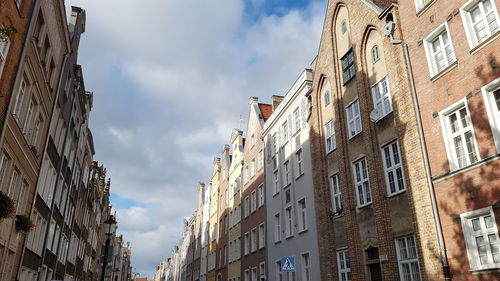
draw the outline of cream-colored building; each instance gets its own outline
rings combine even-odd
[[[231,145],[233,157],[229,172],[229,190],[228,194],[229,223],[229,238],[228,236],[229,250],[228,281],[241,281],[241,260],[241,194],[242,180],[243,158],[243,154],[244,140],[242,131],[234,129],[231,138]]]
[[[211,186],[210,191],[209,214],[209,239],[208,250],[207,273],[207,281],[215,281],[216,275],[217,252],[218,230],[218,202],[219,190],[221,171],[220,158],[216,157],[213,162],[213,169],[212,178],[210,184]]]

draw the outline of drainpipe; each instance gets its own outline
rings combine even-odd
[[[422,151],[427,183],[428,185],[436,228],[438,237],[438,242],[440,250],[440,256],[445,279],[450,281],[451,275],[448,262],[442,227],[438,210],[433,182],[432,181],[430,168],[429,164],[428,153],[426,146],[418,101],[416,93],[416,90],[413,73],[408,46],[409,45],[402,40],[397,40],[393,38],[393,32],[387,35],[393,45],[402,45],[405,58],[405,63],[408,75],[413,105],[416,116],[420,146]],[[392,21],[387,24],[394,24]]]

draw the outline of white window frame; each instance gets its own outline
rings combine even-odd
[[[266,244],[266,238],[265,223],[261,223],[259,226],[259,234],[258,232],[259,238],[259,243],[258,248],[260,249],[265,248]]]
[[[255,252],[258,248],[258,238],[257,229],[256,227],[252,229],[251,228],[250,235],[250,252]]]
[[[281,271],[281,260],[277,260],[275,263],[275,269],[276,277],[276,281],[284,281],[283,275]]]
[[[400,278],[406,281],[421,281],[420,265],[418,255],[418,248],[415,237],[412,235],[409,236],[399,237],[395,239],[396,248]],[[401,256],[401,250],[399,241],[403,241],[405,244],[407,250],[408,248],[408,240],[412,239],[415,247],[415,257],[408,258]],[[410,272],[409,279],[404,277],[404,273],[403,264],[413,264],[417,262],[417,266],[418,272],[411,272],[414,268],[410,266]],[[415,277],[415,273],[417,276]]]
[[[298,225],[299,229],[299,233],[303,232],[308,230],[308,224],[307,209],[307,205],[306,198],[304,197],[299,200],[298,200],[299,220]]]
[[[254,190],[251,192],[250,199],[250,213],[254,213],[256,211],[257,207],[257,194],[256,190]]]
[[[299,149],[295,152],[296,166],[296,178],[297,178],[304,174],[304,154],[302,150],[303,149]]]
[[[281,216],[280,212],[279,212],[274,215],[274,242],[277,243],[281,241],[281,231],[282,233],[281,226]]]
[[[9,38],[5,38],[7,39],[0,40],[0,77],[2,76],[3,70],[7,60],[7,56],[9,51],[11,42]]]
[[[450,170],[453,171],[464,168],[480,161],[481,160],[474,130],[474,126],[468,106],[466,97],[465,97],[440,112],[439,115],[442,130],[447,154],[449,162]],[[463,106],[466,110],[467,114],[469,117],[469,123],[470,130],[472,134],[472,138],[474,142],[477,161],[471,164],[469,157],[466,157],[466,165],[463,167],[459,167],[458,159],[454,148],[453,141],[453,136],[450,130],[448,122],[448,116],[462,108]],[[460,131],[464,131],[463,127]],[[464,139],[463,143],[466,143]]]
[[[414,0],[417,13],[420,11],[433,1],[435,0]],[[427,3],[423,3],[426,1],[427,1]]]
[[[253,178],[255,176],[256,170],[256,162],[255,158],[251,160],[250,169],[250,178]]]
[[[288,132],[289,126],[288,121],[284,121],[284,122],[281,126],[282,137],[281,138],[282,140],[281,145],[284,146],[287,142],[288,144],[289,137],[291,132]]]
[[[244,255],[248,255],[250,252],[250,232],[246,232],[244,235]]]
[[[335,213],[339,212],[343,210],[342,201],[342,195],[340,183],[339,173],[334,173],[336,174],[330,174],[328,178],[330,190],[331,200],[331,210]],[[337,190],[335,190],[335,187],[337,187]]]
[[[264,206],[265,202],[265,195],[264,186],[262,183],[258,188],[258,208]]]
[[[250,197],[248,196],[247,195],[244,199],[244,218],[247,218],[249,216],[250,212]]]
[[[360,208],[372,204],[372,199],[373,201],[371,190],[369,176],[367,157],[363,157],[352,163],[353,175],[354,180],[355,184],[357,203],[357,207]],[[357,178],[356,167],[359,163],[360,179]],[[365,164],[366,176],[365,178],[364,174],[362,170],[363,164],[362,166],[363,161]],[[362,201],[359,192],[359,187],[361,187],[363,194]],[[367,195],[370,197],[368,201]]]
[[[311,261],[311,257],[310,252],[305,252],[301,253],[301,271],[302,281],[312,281]],[[306,263],[306,258],[304,257],[307,257],[307,261]]]
[[[398,140],[395,140],[381,147],[381,154],[385,176],[385,180],[387,191],[388,196],[393,196],[402,193],[406,191],[406,184],[404,172],[404,167],[402,161],[401,151]],[[393,175],[395,191],[391,191],[391,186],[389,174]],[[397,172],[398,168],[401,172],[402,184],[402,189],[397,177]],[[397,152],[397,160],[394,151],[394,145],[396,146]],[[389,155],[389,159],[387,159],[386,150],[388,148]],[[396,165],[396,160],[400,161]],[[390,161],[390,163],[386,162]]]
[[[273,173],[273,196],[277,195],[280,192],[279,173],[277,168]]]
[[[260,281],[264,281],[266,280],[265,263],[266,262],[261,262],[259,265],[259,271]]]
[[[362,124],[360,106],[359,98],[357,98],[354,100],[349,104],[345,107],[346,115],[347,118],[349,139],[351,139],[356,136],[362,132]],[[353,114],[352,118],[350,118],[349,114],[349,110],[352,106],[353,108],[352,114]],[[359,114],[356,114],[354,109],[357,107],[358,113]],[[359,128],[356,127],[359,122]]]
[[[472,270],[484,270],[489,269],[500,268],[500,263],[493,263],[485,265],[481,265],[479,259],[477,252],[477,247],[476,243],[474,239],[474,233],[471,222],[473,219],[490,215],[494,226],[489,230],[477,231],[484,235],[496,235],[496,240],[500,241],[498,230],[498,226],[496,224],[496,220],[492,206],[487,207],[483,208],[472,211],[466,213],[460,214],[462,228],[468,256],[470,268]],[[491,258],[491,248],[489,248],[487,254],[489,254],[489,258]]]
[[[494,92],[500,90],[500,78],[498,78],[481,88],[484,101],[490,125],[494,139],[495,144],[497,153],[500,153],[500,109],[497,108],[496,102],[494,98]]]
[[[342,249],[337,249],[336,254],[337,258],[338,276],[339,280],[341,281],[345,280],[347,281],[351,281],[351,271],[348,253],[347,247]],[[345,279],[342,278],[343,275],[345,275]]]
[[[264,166],[264,159],[265,159],[264,155],[264,151],[262,148],[259,152],[258,170],[261,170]]]
[[[334,128],[334,119],[329,120],[324,126],[325,140],[325,146],[326,152],[327,154],[331,152],[336,149],[335,126]]]
[[[285,238],[287,238],[292,237],[294,233],[293,228],[294,230],[293,213],[293,208],[294,207],[290,206],[285,209]]]
[[[284,162],[283,167],[283,187],[286,187],[291,184],[292,177],[291,172],[290,161],[288,160]]]
[[[452,40],[450,32],[448,27],[448,23],[444,22],[428,35],[427,35],[423,41],[427,59],[430,76],[434,77],[447,69],[457,61]],[[441,51],[445,61],[445,65],[442,69],[438,69],[437,61],[435,60],[435,56],[438,52],[434,53],[433,49],[432,44],[435,40],[439,40],[440,48],[441,46],[440,53]],[[446,53],[445,49],[448,45],[451,49],[452,58],[451,62]],[[442,34],[446,31],[449,41],[449,43],[445,46]]]
[[[329,91],[328,90],[323,93],[323,94],[325,106],[327,106],[331,103],[331,99]]]
[[[372,96],[373,100],[374,108],[378,110],[378,115],[379,113],[378,120],[383,118],[392,112],[393,112],[392,100],[389,83],[388,76],[386,75],[374,84],[371,87]],[[375,89],[378,89],[379,99],[376,98]],[[383,83],[385,80],[386,92],[383,92]],[[386,102],[388,102],[389,109],[386,109]],[[379,106],[380,103],[380,108]]]
[[[468,43],[471,50],[482,43],[487,41],[500,31],[500,27],[496,27],[499,29],[494,33],[492,33],[488,24],[485,22],[485,29],[487,33],[486,37],[480,43],[476,35],[476,34],[473,30],[472,24],[472,20],[469,12],[471,8],[477,5],[482,5],[483,0],[468,0],[460,9],[460,13],[464,27]],[[496,18],[497,26],[500,26],[500,20],[497,8],[494,0],[488,0],[492,2],[492,7],[495,18]],[[484,16],[484,9],[480,7],[482,15]],[[482,20],[486,20],[483,16]]]

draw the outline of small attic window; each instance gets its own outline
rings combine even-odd
[[[347,23],[344,21],[346,20],[342,21],[341,26],[342,33],[345,34],[347,31]]]
[[[378,45],[374,45],[372,48],[371,52],[372,56],[372,63],[374,64],[378,61],[379,61],[380,58],[379,49]]]

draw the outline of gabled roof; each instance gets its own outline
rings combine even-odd
[[[271,116],[272,112],[272,105],[268,104],[259,103],[258,106],[264,120],[265,121],[267,121],[270,116]]]

